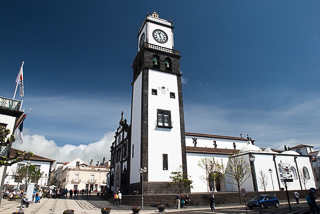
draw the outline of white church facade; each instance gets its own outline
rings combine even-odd
[[[279,191],[285,188],[284,179],[288,179],[287,188],[291,190],[296,189],[306,189],[316,186],[309,154],[300,154],[294,151],[275,151],[269,148],[261,149],[254,144],[254,140],[248,137],[234,137],[185,132],[181,74],[180,69],[180,52],[174,49],[173,23],[160,18],[156,12],[151,15],[147,15],[138,33],[138,53],[133,63],[132,100],[130,124],[122,116],[111,147],[111,165],[108,177],[108,187],[111,193],[119,190],[125,194],[130,194],[143,189],[144,194],[174,193],[176,190],[167,186],[171,181],[172,172],[179,169],[193,181],[193,188],[183,190],[187,192],[209,192],[213,188],[217,191],[237,191],[237,186],[228,181],[226,176],[221,176],[215,183],[213,187],[208,184],[206,171],[198,165],[203,158],[214,158],[226,167],[230,162],[230,158],[242,158],[250,168],[249,178],[240,186],[248,191]],[[268,184],[262,189],[259,175],[263,175]]]

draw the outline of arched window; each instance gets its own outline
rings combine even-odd
[[[305,179],[310,179],[310,177],[308,169],[305,167],[303,167],[303,175]]]
[[[292,174],[294,179],[298,179],[297,171],[296,171],[295,167],[291,166],[290,171],[291,169]]]
[[[160,57],[157,55],[153,55],[153,61],[152,59],[153,63],[153,67],[159,68],[160,66]]]
[[[165,57],[165,69],[168,70],[172,70],[172,60],[171,59],[167,57],[166,59]]]

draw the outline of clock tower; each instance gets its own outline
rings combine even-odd
[[[180,67],[180,52],[174,49],[173,24],[165,19],[160,19],[158,14],[154,12],[152,15],[147,15],[138,33],[138,52],[135,58],[132,66],[133,70],[132,95],[131,118],[131,136],[130,177],[130,192],[143,189],[143,194],[166,193],[171,193],[176,190],[167,188],[170,181],[171,172],[179,170],[180,166],[184,174],[187,174],[185,136],[184,112],[183,108],[182,89]]]

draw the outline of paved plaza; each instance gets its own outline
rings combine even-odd
[[[41,203],[31,203],[28,208],[23,208],[24,214],[63,214],[63,210],[71,209],[75,210],[75,214],[101,214],[100,207],[111,207],[111,213],[126,214],[132,214],[131,206],[124,205],[116,206],[96,196],[91,196],[88,198],[85,197],[77,199],[64,198],[60,199],[46,198],[41,199]],[[281,206],[279,209],[273,208],[263,209],[261,213],[288,213],[297,214],[308,213],[308,206],[303,202],[299,208],[295,206],[294,202],[292,202],[292,212],[289,211],[286,202],[281,202]],[[179,210],[172,208],[166,208],[165,213],[211,213],[209,206],[190,206]],[[217,206],[215,213],[245,213],[244,205],[234,204],[222,204]],[[1,203],[0,210],[0,214],[11,214],[15,211],[19,211],[20,205],[19,200],[11,201],[6,200],[8,199],[3,199]],[[156,207],[147,206],[139,212],[142,214],[150,213],[151,214],[159,213]],[[259,209],[254,209],[252,210],[248,210],[249,213],[259,213]]]

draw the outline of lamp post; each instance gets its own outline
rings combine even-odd
[[[19,210],[22,211],[23,202],[23,198],[25,194],[27,183],[28,185],[28,169],[31,164],[31,163],[30,159],[28,162],[27,160],[27,165],[26,178],[26,182],[25,182],[23,194],[21,200],[21,205]]]
[[[143,200],[144,202],[143,193],[143,173],[146,173],[147,172],[147,168],[145,166],[144,168],[140,168],[139,172],[141,175],[141,190],[142,200],[142,204],[141,208],[143,208]]]
[[[273,172],[271,168],[270,167],[269,172],[271,177],[272,185],[274,194],[275,196],[274,185],[272,176],[272,172]]]
[[[253,183],[254,191],[258,191],[257,187],[257,183],[255,169],[254,165],[255,157],[256,156],[253,156],[250,152],[249,156],[251,171],[253,179]]]

